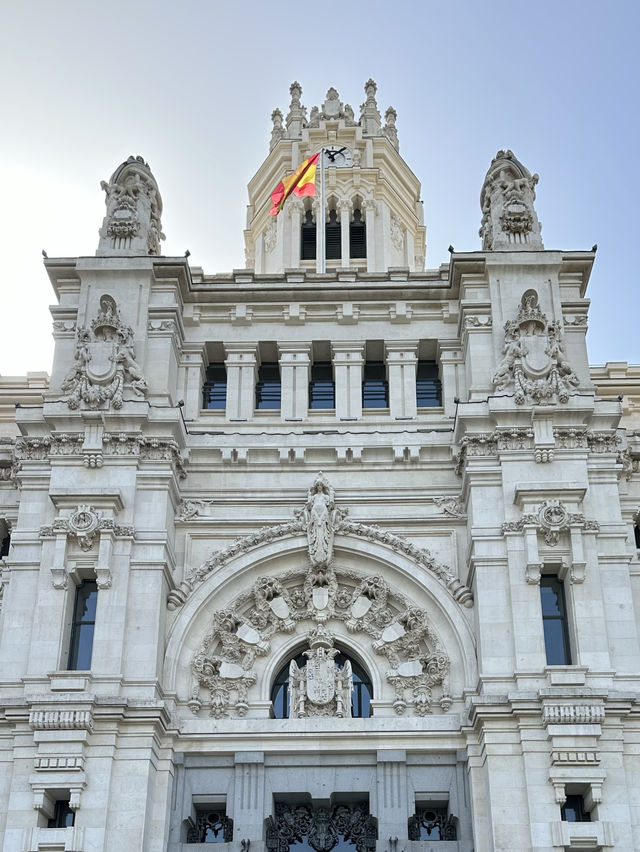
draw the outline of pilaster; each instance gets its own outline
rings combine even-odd
[[[417,350],[418,346],[418,341],[387,342],[385,348],[388,371],[390,416],[395,419],[402,420],[415,418],[417,414],[416,389]]]
[[[308,389],[310,370],[310,359],[311,343],[304,343],[283,342],[278,344],[282,391],[281,410],[283,419],[300,421],[306,417],[308,409]]]
[[[255,391],[255,386],[257,375],[257,343],[225,343],[225,349],[226,357],[225,364],[227,371],[227,398],[226,413],[227,419],[246,421],[252,418],[254,409]]]
[[[334,367],[336,404],[336,417],[341,420],[359,420],[362,415],[362,384],[365,341],[332,343],[332,355]]]

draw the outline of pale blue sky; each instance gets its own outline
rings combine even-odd
[[[306,107],[321,103],[330,85],[358,112],[368,76],[378,81],[378,106],[397,108],[401,152],[421,181],[427,231],[427,267],[447,261],[449,243],[459,251],[479,249],[479,193],[489,162],[499,148],[509,148],[539,178],[537,207],[546,247],[573,250],[600,246],[589,290],[591,301],[589,344],[592,364],[619,359],[639,364],[637,274],[633,251],[638,243],[640,185],[637,162],[639,120],[638,3],[560,0],[531,3],[479,2],[281,2],[222,3],[217,0],[112,0],[100,3],[89,0],[0,0],[0,107],[4,128],[0,144],[0,242],[3,282],[3,333],[0,339],[0,374],[13,375],[29,370],[49,370],[52,350],[48,308],[54,297],[41,264],[41,248],[51,256],[93,255],[105,206],[99,184],[130,154],[143,154],[156,176],[164,202],[165,254],[191,253],[191,262],[211,273],[242,267],[247,182],[267,153],[273,107],[288,108],[290,81],[300,80]]]

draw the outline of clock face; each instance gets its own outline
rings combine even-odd
[[[345,146],[332,145],[324,148],[324,164],[325,168],[335,167],[340,168],[353,166],[353,159],[350,150]]]

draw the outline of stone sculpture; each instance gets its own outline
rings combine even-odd
[[[333,646],[334,640],[321,624],[308,637],[309,649],[303,653],[307,658],[306,664],[299,668],[295,660],[291,660],[289,674],[290,718],[299,718],[318,716],[351,717],[351,694],[353,690],[353,681],[350,661],[347,660],[342,668],[337,665],[334,658],[339,652]]]
[[[482,222],[479,233],[482,238],[483,250],[487,251],[508,250],[542,250],[541,226],[534,208],[535,186],[538,181],[538,174],[533,175],[518,161],[511,150],[500,150],[492,161],[484,181],[481,193]]]
[[[132,328],[125,324],[120,317],[115,300],[106,293],[100,300],[100,309],[90,328],[78,327],[75,357],[76,365],[63,381],[64,400],[71,409],[78,409],[82,403],[95,410],[107,401],[116,409],[122,408],[125,382],[129,381],[133,390],[139,397],[147,394],[147,384],[134,357],[134,336]]]

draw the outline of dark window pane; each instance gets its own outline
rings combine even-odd
[[[388,408],[388,383],[386,380],[386,372],[384,363],[380,362],[366,362],[364,366],[364,375],[362,389],[362,402],[363,408]]]
[[[0,546],[0,558],[3,558],[9,555],[10,546],[11,540],[10,534],[3,537]]]
[[[309,385],[309,409],[333,409],[335,406],[335,387],[333,376],[332,364],[328,362],[317,362],[312,365],[311,370],[311,381]]]
[[[206,371],[206,379],[203,389],[203,407],[207,409],[224,410],[226,407],[226,401],[227,381],[225,364],[209,364]]]
[[[634,527],[634,533],[635,545],[637,549],[640,549],[640,528],[637,523]]]
[[[350,257],[355,259],[366,258],[366,226],[360,210],[357,208],[354,212],[353,220],[350,225]]]
[[[48,820],[48,828],[59,828],[72,827],[74,824],[75,812],[70,807],[69,801],[55,801],[54,815],[53,818]]]
[[[563,584],[557,577],[544,575],[541,579],[540,588],[547,665],[571,665],[571,659]]]
[[[341,226],[337,219],[337,215],[335,210],[331,210],[329,214],[329,219],[325,227],[325,232],[326,242],[325,253],[326,259],[341,259]]]
[[[442,405],[442,390],[438,372],[438,364],[434,361],[419,361],[417,366],[416,383],[416,399],[418,407],[437,407]]]
[[[585,810],[583,796],[579,795],[567,795],[565,804],[561,808],[561,817],[563,821],[574,822],[591,822],[590,813]]]
[[[263,410],[272,409],[280,409],[281,405],[281,385],[279,367],[278,363],[264,363],[259,367],[258,376],[258,381],[256,385],[256,409]]]
[[[68,670],[90,670],[98,590],[95,581],[84,581],[76,590],[74,613],[71,634],[68,666]]]
[[[316,225],[313,221],[312,211],[306,211],[304,222],[301,227],[301,260],[316,260]]]

